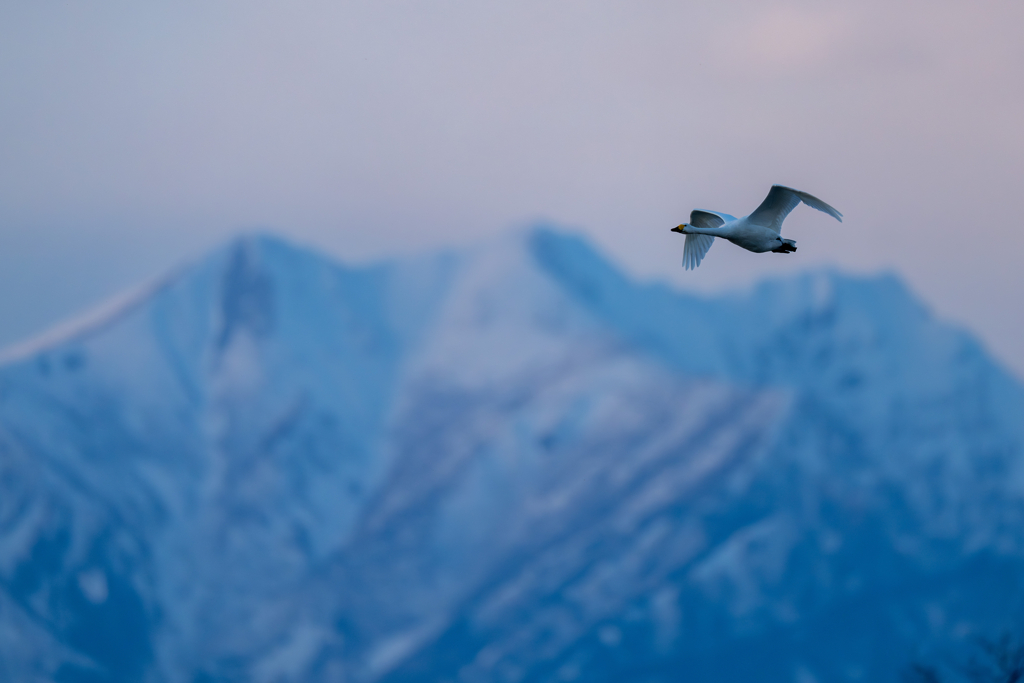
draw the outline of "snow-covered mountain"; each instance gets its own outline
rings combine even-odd
[[[823,272],[765,284],[747,295],[703,299],[628,280],[579,238],[537,229],[462,251],[354,269],[269,237],[246,237],[63,332],[9,351],[0,367],[0,681],[220,681],[799,681],[893,680],[907,661],[978,634],[1020,625],[1024,598],[1024,390],[968,335],[939,322],[893,277],[855,278]]]

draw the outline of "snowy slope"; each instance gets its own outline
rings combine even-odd
[[[629,281],[579,238],[535,229],[459,252],[361,268],[346,267],[264,235],[241,239],[80,325],[9,353],[0,368],[0,674],[14,680],[113,681],[465,680],[482,681],[613,680],[884,680],[920,648],[943,648],[974,632],[1006,627],[1024,604],[1015,578],[1024,568],[1024,391],[966,334],[936,321],[894,277],[861,279],[823,272],[765,284],[748,295],[703,299]]]

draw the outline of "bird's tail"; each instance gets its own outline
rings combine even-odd
[[[791,253],[797,250],[796,241],[783,238],[783,244],[776,248],[771,251],[778,253]]]

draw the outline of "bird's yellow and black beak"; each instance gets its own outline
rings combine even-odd
[[[686,224],[682,224],[680,225],[675,227],[670,230],[673,232],[684,234],[685,230]]]

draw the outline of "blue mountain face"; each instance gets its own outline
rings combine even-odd
[[[937,656],[974,636],[1021,626],[1024,601],[1024,391],[970,336],[936,321],[894,277],[854,278],[823,272],[765,284],[746,295],[703,299],[630,281],[577,237],[536,229],[467,250],[362,268],[347,267],[269,237],[246,237],[57,336],[9,351],[0,368],[0,681],[387,681],[885,681],[915,657]]]

